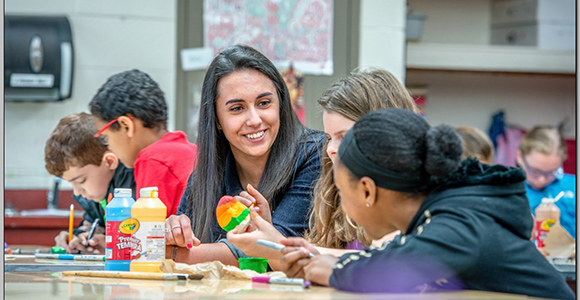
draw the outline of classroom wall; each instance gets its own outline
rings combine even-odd
[[[94,94],[110,75],[132,68],[139,68],[151,75],[165,92],[169,108],[169,128],[188,131],[188,112],[176,104],[179,60],[177,44],[183,37],[177,38],[178,0],[131,0],[117,1],[109,0],[89,1],[67,0],[5,0],[5,14],[67,15],[71,21],[75,51],[73,98],[61,102],[39,103],[5,103],[5,157],[5,189],[49,189],[52,185],[52,178],[44,168],[44,143],[59,119],[69,114],[88,110],[88,104]],[[331,76],[306,76],[307,125],[322,130],[321,112],[315,101],[337,77],[345,75],[356,67],[376,66],[386,68],[411,84],[428,84],[428,104],[425,110],[428,119],[432,124],[447,123],[453,125],[468,124],[487,131],[493,113],[504,108],[508,123],[529,127],[534,123],[554,124],[568,116],[570,122],[566,132],[567,137],[575,137],[575,76],[519,75],[485,73],[411,72],[400,74],[404,59],[399,56],[403,1],[359,0],[334,1],[336,7],[335,32],[341,32],[335,39],[335,74]],[[489,0],[408,0],[415,11],[430,11],[429,21],[432,25],[424,28],[424,42],[439,42],[484,44],[489,38],[488,18]],[[455,6],[453,17],[446,14],[446,9],[437,9],[436,3]],[[193,87],[183,85],[184,101],[191,101]],[[455,26],[446,30],[443,20],[451,17]],[[184,47],[198,46],[200,39],[197,39]],[[62,183],[62,189],[71,189],[67,183]],[[196,74],[197,81],[203,76]]]
[[[491,124],[491,118],[498,110],[504,110],[506,123],[520,126],[528,130],[539,124],[548,124],[555,125],[567,118],[564,134],[567,138],[575,139],[576,133],[576,74],[522,73],[467,72],[416,70],[408,70],[406,77],[406,86],[425,86],[428,104],[425,109],[426,118],[434,125],[445,123],[455,126],[460,125],[471,125],[487,132]],[[492,0],[409,0],[408,5],[412,11],[426,14],[420,41],[413,41],[408,43],[463,45],[489,45],[491,33],[491,14]]]
[[[405,82],[405,24],[406,2],[402,0],[353,0],[351,1],[335,1],[334,36],[334,44],[333,48],[335,69],[333,76],[318,76],[306,75],[304,81],[305,90],[304,94],[306,105],[306,125],[316,129],[323,130],[322,117],[322,111],[317,101],[331,84],[340,78],[345,76],[355,69],[380,68],[386,69],[395,75],[401,82]]]
[[[147,72],[153,79],[157,81],[164,92],[168,103],[169,115],[168,127],[172,131],[175,127],[176,28],[176,0],[125,0],[121,1],[109,0],[89,1],[67,0],[5,0],[5,14],[38,15],[67,15],[72,27],[75,61],[72,94],[72,98],[59,102],[38,103],[30,102],[19,103],[5,102],[5,158],[5,189],[47,189],[51,187],[53,178],[44,168],[44,143],[60,119],[69,114],[80,112],[88,112],[88,104],[100,86],[113,74],[134,68]],[[71,188],[67,182],[60,186],[66,190]]]
[[[510,74],[447,72],[426,72],[415,71],[407,73],[407,83],[423,83],[428,82],[427,104],[424,110],[427,120],[433,125],[445,123],[453,126],[466,125],[474,126],[488,133],[493,114],[501,110],[505,111],[505,123],[522,127],[527,130],[538,124],[545,124],[556,125],[567,117],[568,119],[564,134],[568,138],[575,138],[576,106],[576,78],[569,76],[562,76],[539,74]]]
[[[412,12],[426,14],[426,19],[424,20],[420,42],[427,43],[443,43],[488,44],[490,39],[491,0],[439,0],[435,1],[431,0],[407,0],[409,8]]]
[[[333,43],[332,50],[334,71],[332,75],[304,75],[304,98],[306,109],[306,125],[313,128],[322,129],[322,113],[316,101],[322,94],[334,81],[348,73],[358,66],[359,56],[359,45],[358,40],[360,9],[360,0],[342,0],[333,2]],[[199,107],[201,100],[201,91],[205,73],[203,70],[183,71],[179,68],[177,74],[177,86],[178,108],[176,117],[178,129],[183,130],[192,141],[196,139],[198,127]],[[203,46],[203,5],[201,1],[178,0],[178,26],[177,30],[178,40],[178,49],[194,48]]]
[[[331,84],[358,68],[363,69],[371,67],[387,69],[404,83],[405,77],[405,22],[406,2],[402,0],[342,0],[333,2],[333,59],[334,71],[332,75],[304,75],[304,99],[306,107],[306,126],[313,128],[323,130],[322,111],[317,101]],[[178,70],[178,85],[177,92],[179,99],[183,99],[177,117],[178,128],[185,131],[189,137],[195,137],[197,133],[197,114],[204,72],[200,71],[189,71],[185,72]],[[184,48],[201,47],[203,43],[203,17],[202,13],[203,5],[199,2],[191,2],[187,0],[178,0],[179,14],[178,21],[179,25],[178,30],[178,49]]]
[[[388,1],[380,0],[361,0],[360,26],[359,43],[359,69],[365,69],[370,67],[387,69],[396,76],[401,82],[405,82],[406,65],[405,62],[405,48],[406,34],[405,30],[406,22],[406,1],[400,0],[392,0]]]

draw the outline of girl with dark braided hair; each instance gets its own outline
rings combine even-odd
[[[302,276],[313,282],[352,292],[373,292],[406,293],[442,290],[468,289],[528,295],[534,297],[574,299],[574,295],[562,277],[536,249],[530,240],[532,221],[524,184],[525,177],[522,170],[499,165],[493,166],[482,164],[473,158],[462,160],[461,139],[452,127],[445,125],[432,127],[421,117],[407,110],[392,108],[371,112],[359,119],[343,138],[334,162],[334,180],[339,191],[343,211],[359,225],[370,238],[378,238],[394,230],[400,230],[402,234],[380,247],[343,255],[339,258],[328,254],[320,255],[312,245],[300,238],[283,239],[281,243],[287,246],[281,250],[281,267],[289,277]],[[313,258],[307,258],[310,253],[316,254]]]

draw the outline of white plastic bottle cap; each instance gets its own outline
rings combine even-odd
[[[158,198],[158,187],[146,187],[140,189],[140,197],[147,198]]]
[[[114,191],[114,197],[116,198],[120,198],[131,197],[132,195],[132,190],[129,188],[115,188]]]

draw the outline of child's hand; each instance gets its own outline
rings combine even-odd
[[[319,254],[318,250],[316,250],[314,246],[302,238],[295,237],[280,239],[280,243],[287,246],[281,250],[280,266],[282,271],[290,278],[305,278],[305,272],[304,267],[309,264],[311,260],[309,257],[309,253]]]
[[[78,236],[74,235],[73,234],[73,238],[72,238],[70,243],[68,243],[67,248],[68,248],[67,253],[78,253],[82,252],[86,250],[84,244],[82,244],[80,239]],[[86,239],[86,235],[88,235],[88,233],[85,233],[85,241]],[[82,234],[84,233],[79,233]]]
[[[69,244],[70,249],[77,249],[82,252],[86,250],[86,251],[91,252],[95,254],[104,254],[106,246],[105,231],[105,227],[98,226],[95,230],[92,237],[89,241],[88,247],[87,244],[87,240],[90,230],[79,234],[78,236],[78,241],[74,241],[74,237]],[[73,246],[73,241],[75,242]]]
[[[86,250],[93,253],[94,254],[105,254],[106,242],[106,238],[104,234],[94,234],[92,238],[89,241],[89,245]],[[85,241],[86,243],[86,239],[85,237]]]
[[[70,253],[70,249],[68,241],[69,233],[68,231],[62,231],[54,238],[55,242],[55,246],[61,247],[65,249],[67,253]]]
[[[73,236],[70,242],[68,242],[69,232],[67,231],[63,231],[55,237],[55,245],[65,249],[67,253],[78,253],[85,250],[85,244],[81,242],[80,238],[76,235]],[[88,220],[83,220],[83,223],[77,228],[88,232],[83,235],[86,242],[86,235],[87,237],[89,232],[92,225],[92,223],[87,221]],[[98,227],[96,232],[104,232],[104,227]]]
[[[227,241],[240,249],[246,254],[251,257],[260,257],[269,259],[271,261],[280,259],[280,251],[263,247],[256,244],[257,239],[261,239],[276,242],[278,242],[285,237],[271,224],[255,213],[250,213],[251,221],[246,232],[242,233],[238,233],[236,228],[227,233]],[[271,267],[274,268],[271,263]]]
[[[200,240],[196,238],[192,230],[191,226],[191,222],[188,216],[181,214],[183,215],[172,215],[166,219],[165,226],[166,230],[166,245],[176,245],[180,247],[184,247],[191,248],[194,246],[198,246],[201,244]]]
[[[68,253],[78,253],[85,249],[85,247],[80,245],[81,244],[80,240],[78,236],[74,235],[73,236],[70,243],[68,242],[69,232],[67,231],[61,231],[55,238],[55,246],[61,247],[65,249],[67,254]]]
[[[339,260],[336,256],[328,255],[318,255],[311,258],[309,263],[304,267],[305,279],[318,284],[322,285],[329,286],[329,279],[332,274],[335,265]]]
[[[105,252],[106,243],[105,239],[105,235],[95,233],[89,241],[88,247],[85,247],[87,243],[87,239],[90,232],[83,232],[78,235],[76,241],[74,238],[69,245],[72,249],[76,249],[82,252],[87,251],[96,254],[104,254]]]
[[[247,191],[242,191],[239,195],[234,197],[235,199],[239,201],[246,206],[249,207],[253,204],[255,205],[249,209],[252,211],[257,213],[265,220],[270,223],[272,223],[270,208],[269,202],[263,197],[259,191],[254,188],[251,184],[247,184]]]

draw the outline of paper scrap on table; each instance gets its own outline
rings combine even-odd
[[[207,262],[190,265],[182,263],[177,263],[168,259],[164,259],[160,268],[163,272],[168,273],[202,274],[204,275],[204,279],[219,279],[242,280],[251,280],[252,277],[260,276],[264,276],[285,278],[287,276],[282,272],[277,271],[264,273],[262,274],[252,270],[242,270],[234,266],[225,265],[218,261]]]
[[[575,247],[576,249],[575,241],[565,229],[559,224],[554,224],[550,229],[544,241],[544,249],[549,253],[549,257],[560,258],[567,258],[571,257],[575,255]]]

